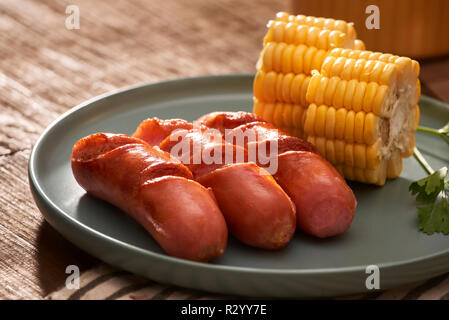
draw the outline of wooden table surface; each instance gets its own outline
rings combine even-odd
[[[64,239],[46,223],[34,203],[28,186],[27,165],[31,148],[46,126],[62,113],[85,100],[114,89],[139,83],[196,75],[229,73],[254,72],[266,23],[277,11],[289,9],[287,1],[260,0],[256,1],[224,0],[207,1],[195,0],[186,1],[178,0],[151,1],[143,0],[97,1],[81,0],[68,1],[58,0],[16,0],[0,2],[0,219],[0,299],[39,299],[64,283],[66,265],[75,264],[83,270],[97,263],[96,259],[78,249]],[[422,64],[422,79],[425,93],[449,103],[449,58],[439,58]],[[68,30],[65,26],[67,5],[76,4],[80,10],[80,30]]]

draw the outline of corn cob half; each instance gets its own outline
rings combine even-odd
[[[409,58],[365,50],[364,41],[358,40],[353,24],[340,20],[293,15],[281,11],[268,25],[268,29],[257,65],[257,72],[254,82],[254,112],[283,130],[309,141],[348,179],[379,185],[383,185],[387,179],[398,177],[402,169],[402,158],[412,155],[415,144],[414,134],[419,120],[419,108],[417,104],[420,96],[419,63]]]
[[[336,50],[331,52],[322,65],[321,72],[314,71],[309,83],[306,98],[309,104],[304,121],[304,132],[309,142],[315,144],[322,155],[335,165],[346,178],[362,182],[383,185],[387,179],[397,178],[402,169],[402,158],[410,156],[413,152],[415,144],[414,134],[419,120],[419,108],[416,104],[419,97],[419,80],[412,60],[397,58],[379,60],[370,54],[358,51],[354,54],[349,50],[344,51],[345,55],[335,57]],[[365,59],[359,57],[372,58]]]

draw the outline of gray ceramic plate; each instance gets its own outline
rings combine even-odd
[[[166,256],[143,228],[115,207],[88,195],[78,186],[71,173],[70,162],[71,147],[79,138],[97,132],[132,133],[141,120],[149,117],[194,119],[203,114],[218,110],[252,110],[252,75],[229,75],[183,79],[134,87],[96,98],[73,109],[62,116],[49,127],[38,140],[31,154],[29,165],[30,184],[37,203],[48,222],[65,237],[91,254],[113,265],[161,282],[220,293],[264,297],[311,297],[344,295],[365,292],[366,266],[374,264],[380,267],[380,288],[384,289],[428,278],[449,271],[449,236],[436,235],[428,236],[418,231],[418,223],[414,200],[407,191],[410,181],[424,177],[425,173],[413,157],[405,160],[404,169],[400,177],[381,188],[362,184],[351,184],[358,200],[356,216],[350,229],[343,235],[330,239],[320,240],[298,233],[287,247],[275,253],[248,247],[231,239],[224,255],[211,263],[196,263]],[[417,134],[417,145],[435,169],[448,164],[449,156],[446,145],[436,137]],[[440,102],[423,96],[420,103],[422,113],[421,124],[440,128],[449,118],[449,107]]]

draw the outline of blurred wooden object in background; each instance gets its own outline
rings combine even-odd
[[[340,19],[355,23],[355,27],[359,38],[365,42],[367,50],[389,53],[417,58],[429,58],[449,54],[449,1],[445,0],[327,0],[291,0],[292,14],[299,14]],[[365,22],[370,14],[364,13],[369,5],[377,5],[380,12],[380,29],[366,29]]]

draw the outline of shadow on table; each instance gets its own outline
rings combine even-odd
[[[64,285],[67,275],[65,272],[67,265],[77,265],[81,272],[89,268],[99,261],[75,246],[65,239],[44,220],[39,227],[36,244],[37,247],[36,258],[38,265],[37,273],[44,296]]]

